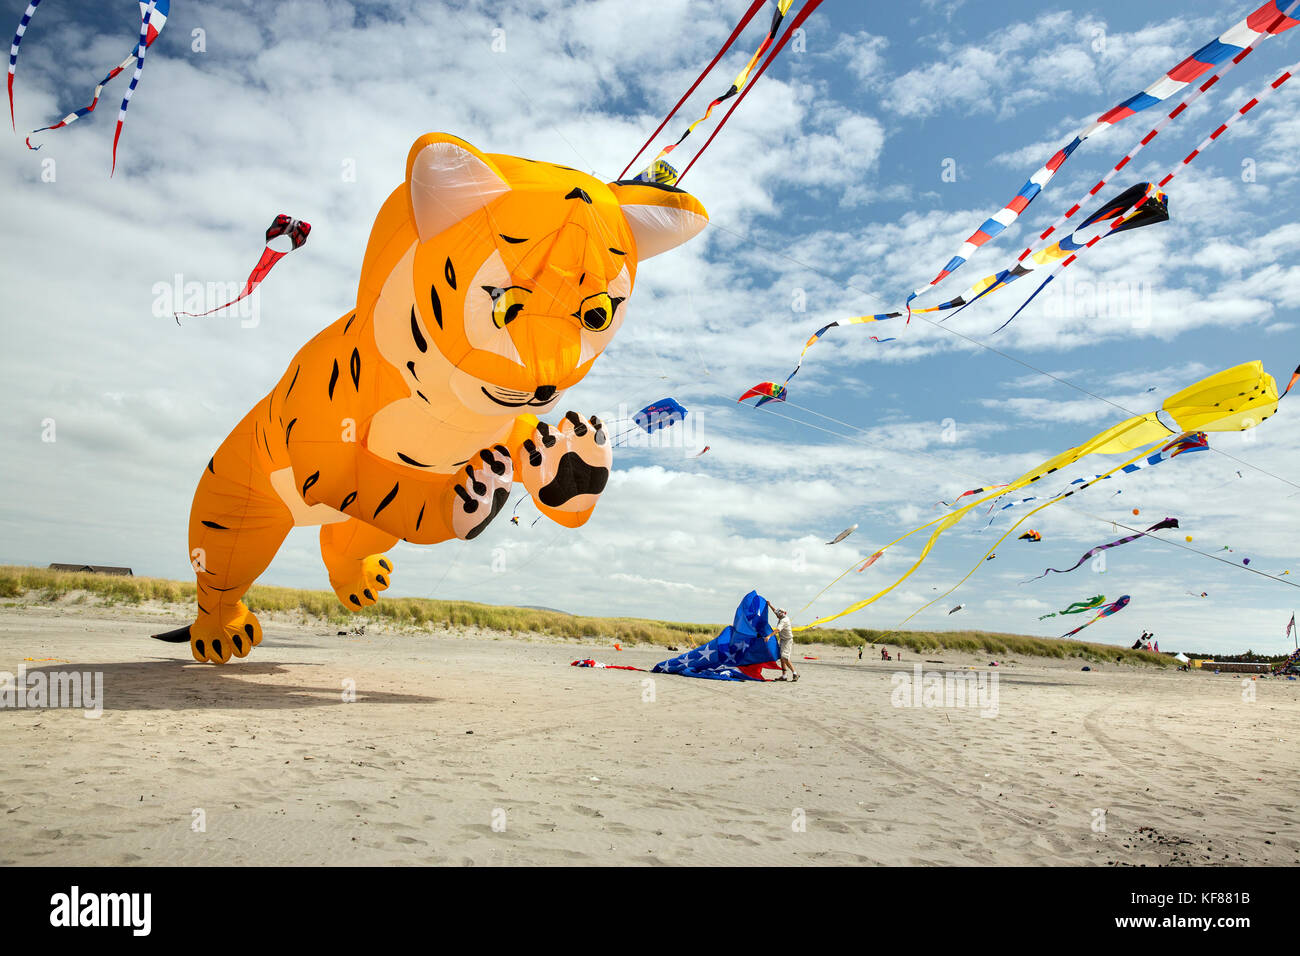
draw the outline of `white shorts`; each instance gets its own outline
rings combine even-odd
[[[779,642],[779,656],[788,659],[792,659],[793,643],[793,639],[787,639]]]

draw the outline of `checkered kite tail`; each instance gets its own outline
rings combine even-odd
[[[1287,6],[1267,28],[1258,32],[1246,47],[1225,61],[1234,48],[1233,44],[1223,42],[1226,36],[1243,43],[1250,35],[1249,20],[1244,21],[1184,61],[1188,78],[1197,78],[1196,68],[1200,66],[1202,74],[1214,62],[1222,62],[1222,66],[1183,98],[1176,107],[1146,133],[1132,149],[1100,180],[1071,205],[1054,223],[1039,235],[1039,241],[1044,240],[1075,215],[1083,204],[1105,187],[1110,178],[1126,166],[1173,120],[1183,113],[1199,98],[1248,56],[1261,40],[1273,34],[1286,18],[1300,6],[1300,0],[1286,0]],[[1017,259],[1022,260],[1031,254],[1031,248],[1027,246]]]
[[[26,31],[27,27],[41,0],[31,0],[20,20],[12,42],[9,60],[7,85],[11,117],[11,124],[16,132],[16,123],[14,119],[14,110],[13,87],[19,48]]]
[[[112,163],[110,175],[115,172],[117,147],[124,124],[129,103],[141,77],[148,45],[150,20],[155,11],[156,0],[150,0],[149,5],[142,18],[140,36],[136,49],[136,63],[134,73],[122,100],[116,125],[112,147]]]
[[[117,141],[120,135],[126,107],[143,67],[144,52],[157,38],[166,22],[171,0],[150,0],[139,4],[141,11],[141,29],[137,45],[123,61],[109,71],[94,88],[92,100],[86,107],[75,110],[53,125],[35,130],[29,133],[25,141],[28,148],[35,151],[42,147],[31,144],[31,137],[38,133],[60,129],[69,125],[96,109],[104,87],[135,62],[136,71],[119,114],[118,124],[114,139],[114,167]],[[10,74],[11,106],[12,113],[12,85],[17,53],[17,44],[20,34],[11,50]],[[35,1],[29,8],[29,12],[37,6]]]
[[[1292,10],[1295,0],[1269,0],[1244,20],[1182,61],[1150,86],[1102,114],[1088,126],[1081,130],[1030,177],[1013,198],[974,232],[928,284],[913,290],[906,300],[909,321],[912,301],[961,267],[977,250],[1012,224],[1048,183],[1073,152],[1091,135],[1116,124],[1136,113],[1161,103],[1182,90],[1207,70],[1253,46],[1263,37],[1276,35],[1296,25],[1297,21],[1283,12]]]
[[[1228,118],[1199,143],[1190,153],[1155,184],[1155,188],[1150,191],[1133,206],[1133,213],[1112,223],[1110,229],[1093,237],[1081,248],[1060,263],[1035,291],[997,331],[1001,331],[1023,311],[1035,297],[1065,269],[1078,259],[1080,255],[1102,239],[1123,228],[1128,219],[1139,214],[1148,202],[1166,203],[1163,190],[1170,181],[1225,132],[1244,117],[1261,102],[1287,82],[1300,67],[1299,61],[1282,72],[1266,87],[1240,107]]]

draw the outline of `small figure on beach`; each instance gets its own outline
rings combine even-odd
[[[786,680],[786,673],[787,667],[791,674],[790,681],[798,681],[799,675],[795,669],[791,659],[793,647],[793,638],[792,627],[788,613],[784,608],[778,608],[775,612],[777,616],[777,631],[779,651],[779,661],[783,675],[777,680]]]

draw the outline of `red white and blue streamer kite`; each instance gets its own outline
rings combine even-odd
[[[962,245],[932,280],[908,295],[907,305],[929,288],[938,284],[958,269],[980,248],[1014,223],[1075,150],[1094,133],[1108,128],[1137,113],[1157,105],[1182,92],[1195,80],[1218,65],[1231,61],[1221,72],[1225,72],[1247,55],[1262,39],[1282,33],[1299,22],[1290,16],[1300,4],[1297,0],[1270,0],[1247,17],[1179,63],[1153,84],[1103,113],[1081,130],[1032,175],[1009,202],[980,226]],[[1188,97],[1188,102],[1203,91],[1198,91]]]
[[[140,10],[141,22],[138,42],[129,55],[119,64],[111,69],[96,86],[90,104],[74,111],[55,124],[32,131],[25,140],[28,148],[34,150],[41,148],[32,144],[30,137],[38,133],[60,129],[69,125],[95,110],[105,86],[134,63],[134,72],[120,106],[113,142],[113,170],[115,171],[117,145],[121,135],[130,101],[141,77],[147,50],[160,35],[170,12],[170,0],[142,0],[138,4]],[[18,25],[11,47],[8,71],[8,91],[12,125],[16,128],[13,88],[19,48],[28,26],[41,0],[31,0]]]

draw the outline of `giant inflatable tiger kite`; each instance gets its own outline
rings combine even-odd
[[[425,544],[476,537],[503,508],[513,482],[521,481],[542,514],[571,529],[588,520],[606,483],[613,456],[601,421],[568,411],[556,427],[539,421],[586,374],[624,321],[639,262],[693,238],[707,223],[707,213],[695,198],[675,187],[632,181],[606,183],[567,167],[480,151],[450,134],[428,134],[415,141],[408,156],[405,182],[388,197],[375,221],[362,266],[355,308],[312,339],[294,358],[275,388],[247,414],[206,465],[193,500],[189,529],[190,556],[197,576],[197,616],[194,624],[156,637],[177,643],[188,640],[195,660],[217,663],[245,655],[262,640],[261,625],[240,599],[272,559],[292,526],[320,525],[320,549],[331,586],[344,606],[354,611],[374,604],[395,570],[385,552],[399,540]]]

